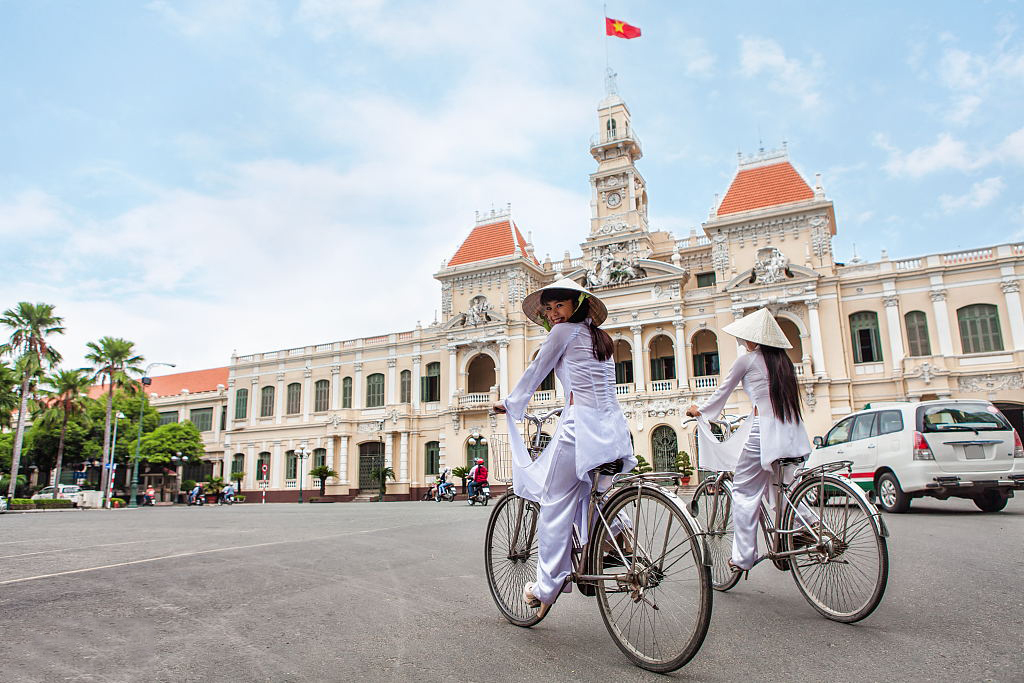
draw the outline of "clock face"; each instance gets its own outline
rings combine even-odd
[[[606,202],[609,207],[614,208],[620,205],[622,200],[621,195],[617,192],[610,192],[606,198]]]

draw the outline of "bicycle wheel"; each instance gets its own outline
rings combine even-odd
[[[496,503],[489,518],[485,540],[485,569],[491,594],[499,610],[508,621],[517,626],[530,627],[540,622],[543,616],[538,617],[538,608],[528,607],[523,601],[524,584],[536,580],[537,562],[537,548],[536,525],[538,509],[536,504],[510,493],[505,495]]]
[[[807,520],[817,525],[822,542],[806,553],[790,557],[793,576],[799,590],[812,606],[828,619],[851,624],[867,617],[880,603],[887,583],[888,567],[887,543],[872,518],[879,513],[852,484],[834,475],[810,478],[798,484],[792,495],[793,504]],[[792,506],[787,509],[783,524],[785,528],[796,528],[803,525]]]
[[[712,587],[716,590],[724,592],[734,587],[740,579],[740,573],[731,571],[728,565],[732,550],[734,532],[731,514],[732,500],[731,482],[726,481],[717,487],[713,479],[703,481],[696,490],[690,504],[690,512],[706,532],[705,536],[711,568]]]
[[[619,491],[603,506],[602,513],[613,529],[600,522],[592,545],[591,566],[596,574],[620,574],[619,579],[597,582],[596,593],[601,614],[609,633],[622,652],[639,667],[661,673],[671,672],[686,664],[700,649],[710,623],[713,595],[710,570],[703,559],[701,530],[686,513],[681,501],[655,486],[630,486]],[[605,566],[606,555],[600,549],[616,542],[626,550],[626,566]],[[620,524],[625,528],[616,540]]]

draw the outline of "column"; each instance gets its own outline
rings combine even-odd
[[[903,360],[905,356],[903,341],[903,333],[898,305],[899,297],[894,294],[883,297],[886,313],[892,358],[892,370],[894,374],[901,373]]]
[[[408,472],[408,465],[409,433],[404,431],[400,433],[400,449],[399,482],[404,483],[408,483],[409,479]]]
[[[414,355],[412,359],[413,363],[412,389],[412,406],[414,411],[418,411],[420,406],[421,395],[420,397],[422,383],[421,380],[421,355]]]
[[[393,432],[384,432],[384,466],[394,469],[395,463],[393,459]]]
[[[939,341],[940,353],[944,356],[954,356],[951,331],[946,300],[946,291],[943,287],[931,290],[930,295],[932,301],[935,326],[939,336]]]
[[[276,377],[276,386],[277,384],[275,399],[275,424],[282,424],[285,405],[285,373],[278,373]]]
[[[1019,280],[1010,280],[1001,282],[1001,288],[1004,294],[1010,324],[1014,350],[1024,350],[1024,313],[1019,292],[1020,288]]]
[[[233,428],[234,412],[237,392],[234,379],[229,379],[226,394],[227,420],[226,425],[227,429]]]
[[[685,338],[685,322],[682,320],[677,320],[673,322],[675,329],[675,342],[674,349],[677,383],[678,388],[688,390],[689,386],[688,383],[687,362]]]
[[[555,385],[555,397],[559,400],[563,400],[565,396],[563,387],[556,374],[554,383]]]
[[[810,330],[812,364],[815,375],[819,377],[824,377],[827,373],[825,364],[820,322],[818,311],[819,300],[808,300],[806,303],[808,311],[808,315]]]
[[[338,410],[340,406],[340,367],[337,365],[332,365],[331,370],[331,401],[330,405],[332,410]]]
[[[338,471],[340,476],[340,483],[346,486],[349,482],[349,472],[348,459],[349,443],[350,437],[347,435],[341,435],[340,441]]]
[[[637,325],[629,327],[632,333],[633,373],[634,377],[635,391],[639,393],[646,391],[643,345],[641,334],[643,326]]]
[[[310,408],[315,398],[312,393],[312,369],[307,366],[304,370],[304,378],[302,400],[302,419],[304,423],[309,422],[310,414]]]
[[[449,346],[449,359],[448,357],[449,373],[448,391],[449,399],[449,406],[454,404],[454,397],[457,390],[457,347],[453,346]]]
[[[387,361],[388,374],[387,379],[387,393],[385,397],[385,405],[391,405],[398,402],[397,398],[396,389],[397,359],[391,356]]]
[[[324,446],[326,450],[326,456],[325,461],[328,467],[338,472],[338,481],[341,481],[342,477],[342,472],[335,460],[335,437],[332,435],[328,435]]]
[[[222,477],[226,483],[230,483],[231,467],[233,455],[231,446],[230,437],[225,439],[224,446],[224,454],[222,460]]]
[[[249,444],[246,449],[247,450],[244,461],[244,470],[245,476],[243,480],[245,490],[251,490],[257,487],[257,481],[259,477],[257,461],[258,452],[253,444]]]
[[[270,488],[284,490],[285,472],[285,465],[281,441],[275,441],[272,446],[270,470]]]
[[[363,364],[362,362],[356,362],[354,365],[354,372],[352,392],[352,408],[356,409],[363,408],[363,400],[362,396],[363,388],[362,372]]]
[[[499,352],[499,380],[500,398],[504,399],[510,390],[509,383],[508,352],[509,340],[498,340]]]
[[[254,376],[251,381],[251,386],[249,394],[249,426],[255,426],[258,414],[259,414],[261,397],[260,393],[259,378]]]

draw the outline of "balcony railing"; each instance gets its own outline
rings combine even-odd
[[[625,383],[621,384],[615,384],[615,391],[616,395],[627,395],[633,393],[634,389],[634,385],[631,383]]]
[[[712,389],[718,387],[719,376],[715,375],[710,375],[706,376],[699,376],[691,378],[691,385],[694,390],[699,390]]]
[[[555,390],[542,390],[540,391],[536,391],[533,396],[531,402],[540,403],[545,403],[553,401],[555,398]]]
[[[604,145],[626,142],[631,142],[635,143],[638,149],[642,150],[642,144],[638,136],[631,130],[620,131],[618,130],[606,131],[595,134],[591,137],[590,143],[591,149]]]
[[[797,376],[804,376],[805,372],[805,370],[803,364],[795,364],[794,366],[795,372]]]
[[[489,392],[484,393],[470,393],[459,396],[459,406],[464,407],[483,406],[488,405],[493,402],[492,394]]]
[[[651,392],[662,392],[674,390],[676,386],[676,382],[673,378],[668,380],[655,380],[651,382]]]

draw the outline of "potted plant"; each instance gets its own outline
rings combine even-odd
[[[693,472],[692,464],[689,456],[686,451],[678,451],[676,461],[676,470],[682,475],[678,480],[680,485],[688,485]]]
[[[385,466],[378,469],[374,472],[374,479],[378,480],[379,488],[379,502],[383,502],[385,497],[387,481],[388,479],[395,480],[396,478],[393,468]]]
[[[230,479],[235,482],[237,494],[242,492],[242,482],[244,479],[246,473],[243,471],[238,471],[230,473]]]
[[[642,455],[637,453],[635,456],[637,459],[637,464],[635,468],[634,467],[634,472],[638,474],[643,474],[652,472],[653,470],[652,466],[648,463]]]
[[[225,487],[225,483],[222,477],[211,477],[208,481],[204,483],[203,492],[206,497],[207,504],[216,504],[218,501],[221,493]]]
[[[325,489],[328,478],[338,478],[338,473],[326,465],[321,465],[311,469],[309,475],[315,479],[319,479],[320,485],[320,497],[321,499],[325,497]],[[311,503],[316,499],[311,499]]]

